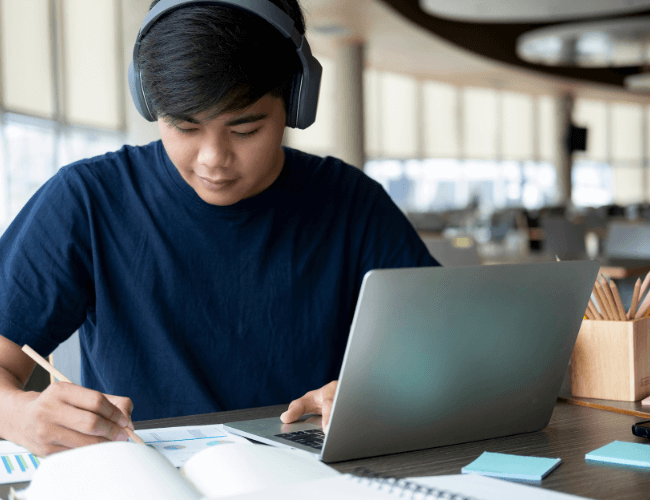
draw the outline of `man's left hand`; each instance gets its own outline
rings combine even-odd
[[[322,415],[322,424],[324,432],[327,432],[334,398],[336,391],[338,381],[332,381],[321,388],[307,393],[300,398],[291,402],[288,409],[280,417],[283,423],[291,423],[296,421],[303,415],[309,413],[318,414]]]

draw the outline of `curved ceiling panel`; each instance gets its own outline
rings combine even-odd
[[[517,41],[519,37],[530,31],[552,25],[552,23],[482,23],[453,20],[427,13],[422,10],[418,0],[381,0],[413,23],[460,47],[491,59],[550,75],[624,87],[625,77],[642,73],[643,67],[636,65],[614,68],[590,68],[563,66],[549,66],[539,63],[524,61],[517,53]],[[624,19],[642,15],[650,15],[650,8],[642,12],[619,16],[618,19]],[[593,18],[589,21],[606,20],[610,17]],[[516,5],[519,0],[510,0],[507,5]],[[460,2],[467,0],[454,0]]]
[[[650,15],[630,18],[586,23],[565,23],[529,31],[520,36],[517,42],[517,53],[523,59],[530,62],[548,65],[589,67],[621,67],[650,65]]]
[[[435,16],[459,20],[477,22],[542,22],[563,21],[598,16],[628,14],[650,9],[650,0],[521,0],[508,2],[501,0],[419,0],[423,11]]]

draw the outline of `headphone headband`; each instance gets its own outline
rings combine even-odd
[[[260,17],[269,23],[286,38],[291,39],[296,48],[296,52],[301,64],[301,69],[296,76],[287,107],[287,126],[304,129],[315,121],[322,70],[322,66],[313,56],[306,38],[297,31],[292,20],[284,11],[268,0],[162,0],[149,11],[142,24],[134,45],[133,60],[128,70],[129,86],[135,106],[143,117],[149,121],[157,121],[145,97],[144,86],[137,63],[141,40],[161,17],[183,7],[199,5],[215,5],[232,7],[247,11]]]

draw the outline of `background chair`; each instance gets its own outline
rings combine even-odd
[[[563,260],[577,260],[586,258],[587,253],[585,241],[586,231],[586,223],[575,224],[563,217],[546,217],[542,219],[541,224],[544,234],[544,248],[546,252]]]
[[[467,237],[457,237],[452,239],[424,237],[422,239],[430,253],[442,266],[449,267],[471,266],[481,264],[477,249],[477,245],[473,238]]]
[[[607,233],[604,246],[605,258],[638,259],[650,259],[650,223],[646,222],[634,222],[614,221],[607,224]]]

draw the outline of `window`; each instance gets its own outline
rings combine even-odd
[[[51,43],[52,31],[50,0],[0,0],[0,22],[1,70],[3,95],[1,104],[4,109],[45,118],[53,118],[55,114],[53,66],[54,45]]]
[[[380,93],[382,98],[379,118],[382,124],[382,152],[384,156],[391,157],[411,158],[419,156],[418,131],[418,109],[417,83],[413,78],[391,73],[384,73],[380,81]]]
[[[466,158],[483,159],[497,159],[497,140],[498,134],[497,109],[498,103],[496,91],[491,89],[465,88],[462,92],[463,97],[462,116],[464,147],[462,153]]]
[[[534,118],[534,102],[532,97],[521,93],[503,92],[501,101],[502,133],[500,139],[502,143],[501,149],[503,158],[510,160],[528,160],[534,158],[534,134],[533,130]]]
[[[0,228],[6,227],[28,200],[61,166],[83,158],[118,149],[125,141],[125,78],[121,58],[121,2],[117,0],[0,0],[0,140]]]
[[[423,150],[425,157],[436,158],[455,158],[459,156],[459,137],[458,120],[459,102],[458,89],[450,85],[434,82],[424,82],[422,85],[424,114],[422,126],[424,131]]]
[[[411,77],[368,68],[364,73],[366,150],[368,158],[364,171],[380,182],[404,211],[437,211],[460,208],[476,201],[486,210],[514,206],[537,208],[558,203],[556,169],[558,139],[556,97],[477,87],[462,87],[437,81],[419,81]],[[650,113],[648,107],[636,103],[577,98],[574,103],[572,122],[588,129],[587,151],[574,153],[572,198],[575,205],[581,207],[617,203],[625,204],[650,201]],[[334,91],[325,90],[319,109],[315,142],[307,144],[290,140],[299,147],[309,146],[319,154],[336,154],[336,144],[331,132],[336,125],[332,116],[326,124],[321,110],[336,107]],[[326,76],[334,71],[333,64],[327,60]]]

